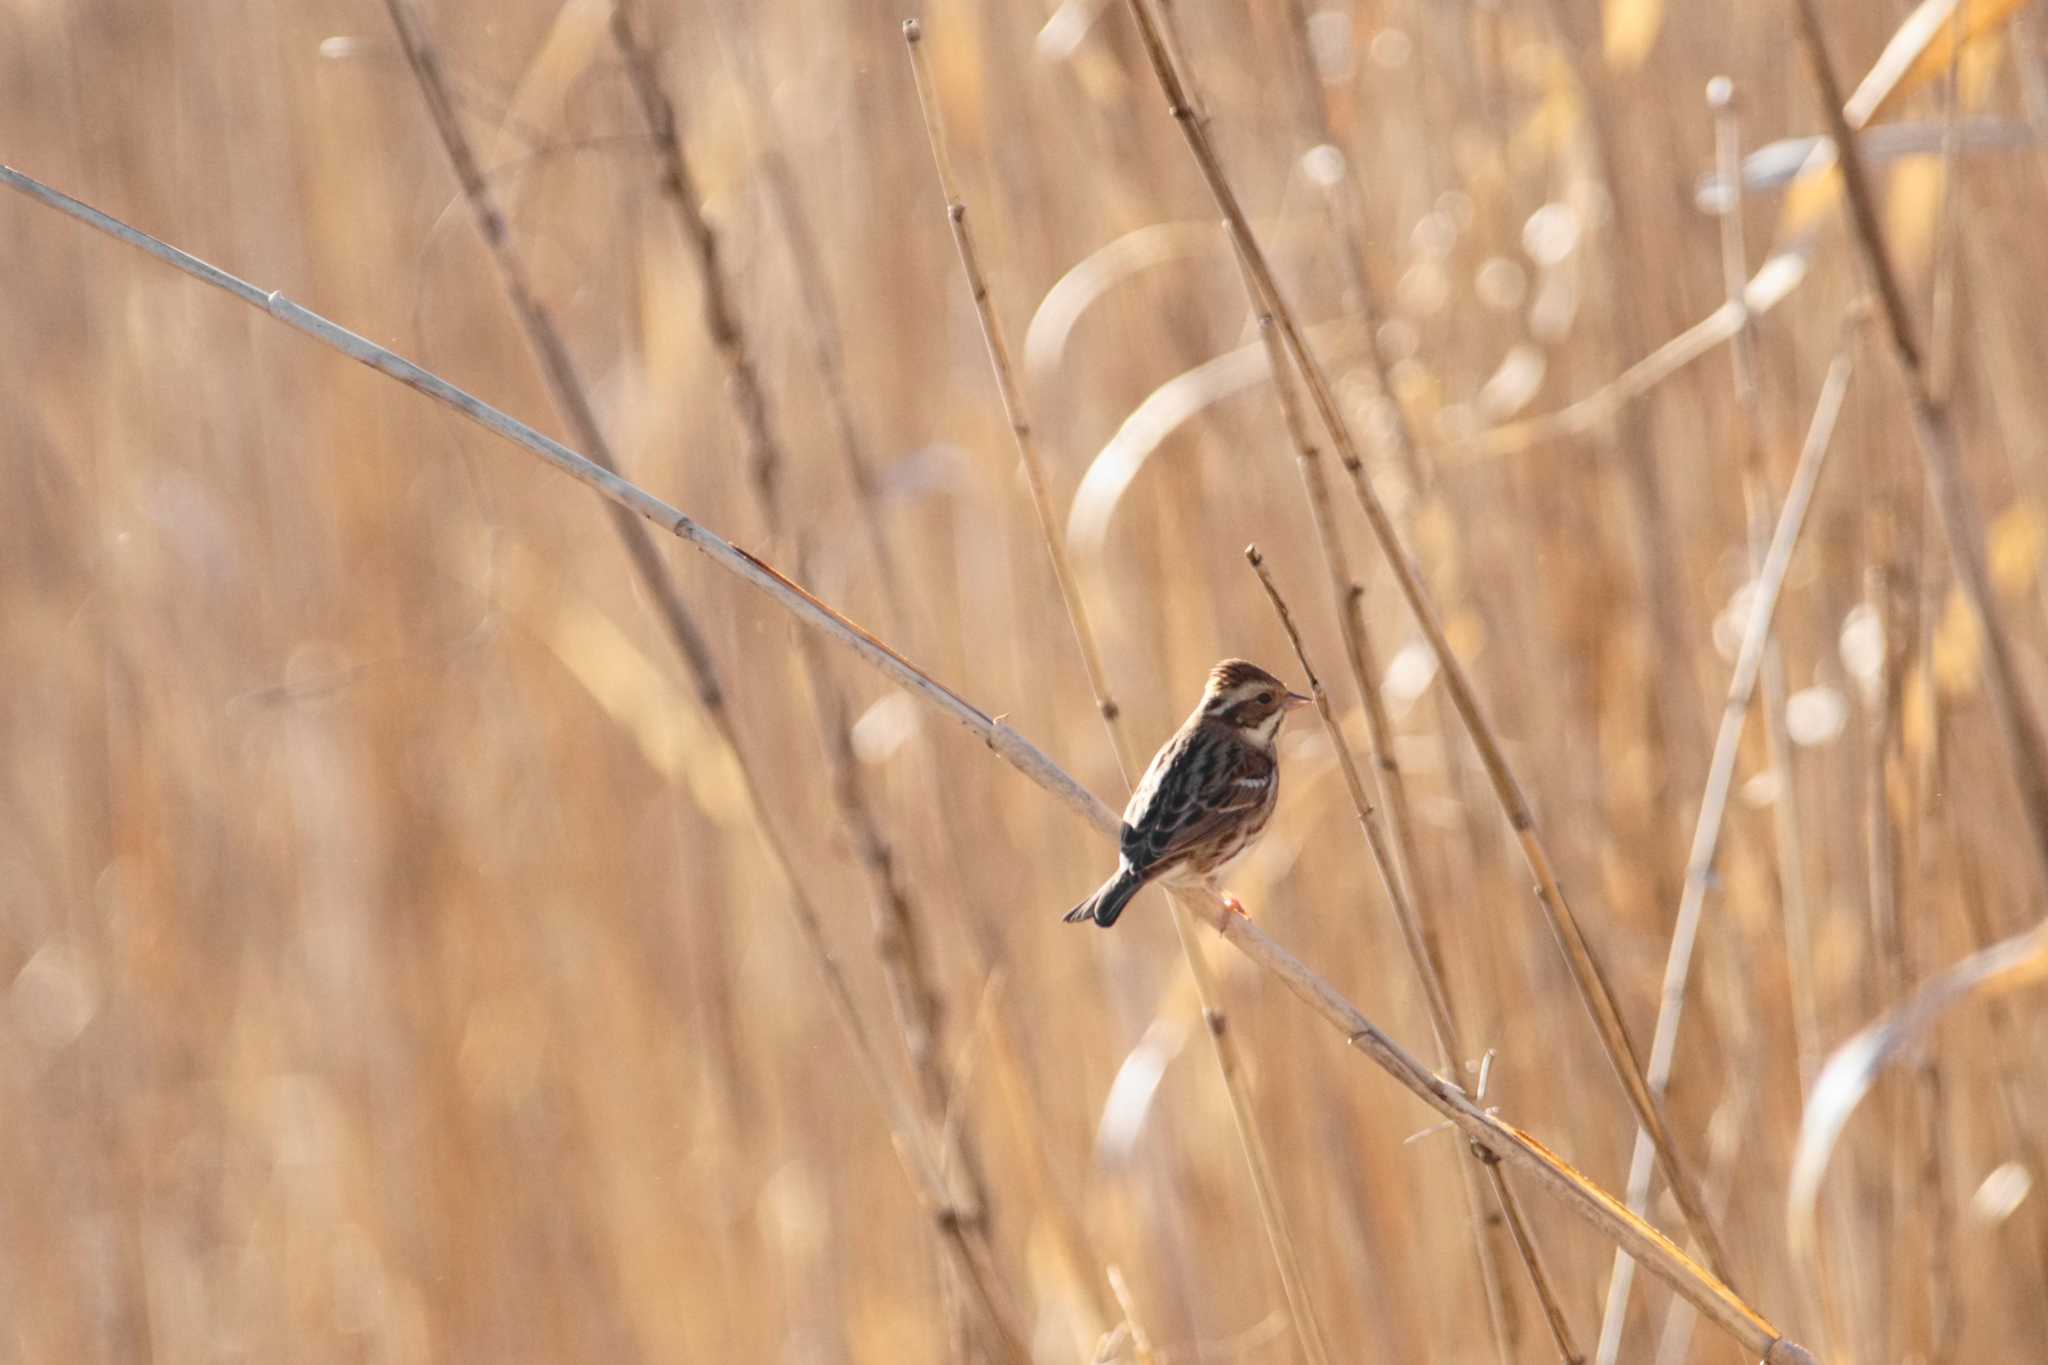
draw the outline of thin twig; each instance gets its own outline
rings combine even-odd
[[[992,299],[968,223],[967,209],[952,170],[943,121],[917,19],[902,24],[913,79],[950,228],[979,320],[1000,400],[1026,480],[1042,537],[1089,684],[1127,787],[1142,769],[1107,681],[1090,618],[1068,559],[1063,528],[1051,500],[1033,428],[1015,373],[1006,336]],[[1195,939],[1189,913],[1177,894],[1170,895],[1177,938],[1196,986],[1208,1034],[1252,1180],[1256,1202],[1289,1305],[1296,1334],[1311,1365],[1327,1365],[1328,1350],[1250,1096],[1234,1035],[1228,1031],[1215,981]]]
[[[1915,434],[1945,532],[1956,577],[1984,640],[1986,691],[1997,718],[2028,832],[2044,877],[2048,877],[2048,752],[2018,675],[2010,639],[1986,568],[1981,521],[1961,468],[1959,444],[1948,409],[1931,390],[1901,289],[1884,243],[1874,198],[1855,134],[1843,113],[1840,85],[1828,54],[1814,0],[1795,0],[1800,40],[1837,151],[1853,229],[1865,270],[1882,304],[1886,337],[1906,388]]]
[[[1245,556],[1269,598],[1307,678],[1318,713],[1335,754],[1376,869],[1386,890],[1414,967],[1423,982],[1441,1055],[1450,1061],[1446,1069],[1457,1075],[1458,1036],[1442,981],[1440,965],[1432,961],[1417,924],[1417,915],[1406,893],[1393,860],[1393,850],[1383,831],[1322,683],[1308,657],[1301,634],[1256,545],[1246,547]],[[1561,1359],[1569,1365],[1582,1361],[1525,1219],[1497,1164],[1475,1149],[1494,1181],[1494,1190],[1539,1297]],[[1276,370],[1276,380],[1284,380],[1284,374]]]
[[[531,454],[678,538],[810,628],[841,644],[899,686],[969,730],[1020,773],[1076,812],[1105,839],[1117,838],[1119,817],[1023,736],[934,679],[921,668],[765,563],[653,495],[423,368],[273,291],[269,293],[0,163],[0,183],[230,294],[356,362],[385,374]],[[1484,1110],[1387,1038],[1331,985],[1252,923],[1209,896],[1203,903],[1205,918],[1227,943],[1271,974],[1391,1077],[1502,1160],[1529,1174],[1609,1240],[1625,1243],[1642,1262],[1768,1365],[1799,1365],[1814,1358],[1805,1348],[1784,1338],[1746,1302],[1664,1236],[1534,1138]]]
[[[972,1169],[937,1156],[928,1145],[937,1123],[920,1123],[890,1081],[817,915],[797,879],[741,752],[728,710],[721,704],[711,713],[747,786],[749,805],[795,893],[791,901],[799,927],[870,1080],[885,1097],[898,1150],[908,1153],[930,1208],[936,1238],[984,1315],[994,1347],[1006,1358],[1020,1363],[1028,1358],[1013,1310],[1005,1301],[983,1233],[963,1216],[946,1173],[948,1167]],[[445,149],[508,296],[547,379],[552,398],[580,438],[594,450],[609,451],[567,347],[538,300],[508,224],[482,174],[441,78],[438,57],[410,0],[387,0],[387,9]],[[761,478],[772,472],[772,440],[761,439],[766,410],[757,385],[742,393],[743,420]],[[674,596],[649,542],[634,557],[659,595]],[[722,297],[707,284],[707,297],[720,299],[707,310],[715,337],[729,344],[746,367],[736,327],[720,329]],[[866,849],[882,848],[880,868],[887,873],[887,853],[871,823],[855,825],[856,842]],[[646,541],[646,530],[627,519],[620,524],[629,546]],[[686,647],[682,652],[702,678],[711,678],[708,657],[700,664]],[[928,994],[899,1007],[908,1012],[931,1004]],[[924,1021],[928,1070],[932,1049],[928,1015]],[[722,695],[722,689],[700,684],[699,694]],[[942,1088],[935,1114],[944,1113]],[[813,679],[821,697],[824,681]]]
[[[1305,381],[1319,417],[1335,445],[1369,525],[1428,644],[1536,882],[1538,896],[1610,1062],[1638,1119],[1651,1136],[1659,1162],[1691,1232],[1724,1279],[1726,1258],[1702,1208],[1695,1185],[1646,1083],[1623,1017],[1591,947],[1558,882],[1550,854],[1537,833],[1534,817],[1463,667],[1450,646],[1417,567],[1403,545],[1386,508],[1371,485],[1326,373],[1307,345],[1207,135],[1192,114],[1184,88],[1143,0],[1127,0],[1171,112],[1245,255],[1264,303],[1273,313],[1293,364]]]

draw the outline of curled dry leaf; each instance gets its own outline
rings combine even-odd
[[[1230,261],[1228,241],[1212,220],[1186,220],[1150,224],[1127,233],[1098,248],[1066,271],[1042,297],[1027,327],[1022,353],[1028,381],[1038,383],[1051,380],[1060,371],[1070,335],[1087,309],[1115,287],[1150,267],[1177,261],[1213,257],[1221,265]],[[1262,235],[1273,230],[1273,225],[1257,224]]]
[[[1812,1284],[1819,1284],[1817,1204],[1819,1191],[1838,1140],[1853,1113],[1890,1065],[1917,1050],[1948,1010],[1974,997],[1986,997],[2048,978],[2048,918],[2031,929],[1981,950],[1928,980],[1904,1003],[1883,1015],[1835,1050],[1820,1072],[1807,1099],[1793,1161],[1787,1201],[1787,1230],[1795,1257]]]
[[[1116,432],[1091,461],[1078,488],[1069,515],[1067,531],[1070,549],[1078,558],[1089,559],[1099,556],[1123,495],[1151,455],[1183,424],[1215,403],[1266,381],[1271,376],[1264,345],[1255,342],[1235,349],[1180,374],[1154,389],[1123,421]],[[1356,319],[1337,319],[1307,329],[1321,353],[1334,362],[1355,354],[1365,338],[1365,329]]]

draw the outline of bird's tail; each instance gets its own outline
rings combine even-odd
[[[1063,920],[1068,923],[1092,921],[1104,929],[1111,927],[1129,902],[1145,884],[1144,878],[1127,864],[1120,866],[1117,873],[1092,895],[1067,913]]]

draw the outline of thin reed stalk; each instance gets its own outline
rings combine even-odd
[[[1256,545],[1247,547],[1245,555],[1271,603],[1306,675],[1320,720],[1334,752],[1373,861],[1395,911],[1395,916],[1414,967],[1423,983],[1444,1070],[1459,1076],[1457,1023],[1450,1012],[1440,966],[1431,960],[1417,923],[1418,916],[1402,884],[1391,845],[1363,783],[1325,689],[1308,656],[1299,630]],[[1575,1365],[1582,1361],[1522,1211],[1497,1162],[1476,1146],[1472,1152],[1488,1173],[1503,1216],[1531,1278],[1562,1361]],[[1284,372],[1276,371],[1276,382],[1284,383]]]
[[[1393,740],[1362,615],[1363,589],[1352,579],[1331,508],[1321,451],[1298,403],[1271,312],[1260,303],[1247,268],[1244,276],[1268,358],[1276,399],[1295,452],[1354,682],[1365,710],[1370,754],[1375,762],[1387,816],[1387,835],[1381,836],[1376,810],[1357,773],[1346,741],[1323,702],[1319,707],[1411,961],[1420,978],[1442,1067],[1456,1077],[1469,1059],[1450,997],[1435,918],[1422,908],[1404,779],[1393,757]],[[1496,1164],[1482,1161],[1504,1220],[1536,1292],[1563,1360],[1574,1361],[1579,1356],[1519,1203]],[[1461,1166],[1461,1181],[1473,1230],[1476,1256],[1497,1350],[1505,1355],[1513,1339],[1482,1203],[1470,1167]],[[1313,686],[1321,688],[1283,604],[1261,568],[1260,573]]]
[[[813,641],[805,640],[799,651],[819,715],[829,789],[869,882],[874,911],[877,953],[929,1118],[940,1122],[952,1106],[951,1083],[944,1068],[945,1042],[940,994],[929,977],[922,910],[913,902],[861,777],[852,747],[845,703]],[[770,535],[780,538],[793,534],[778,473],[788,463],[769,397],[755,367],[713,228],[703,213],[693,172],[682,150],[675,113],[646,47],[638,40],[622,0],[612,7],[609,30],[655,148],[660,188],[698,265],[706,331],[720,360],[746,449],[750,483]],[[948,1157],[964,1179],[962,1217],[980,1218],[987,1198],[977,1158],[963,1139]]]
[[[819,639],[805,632],[797,641],[797,655],[817,712],[827,788],[868,885],[877,957],[927,1119],[937,1137],[941,1169],[949,1176],[950,1215],[970,1227],[987,1257],[987,1189],[980,1157],[963,1123],[948,1121],[956,1102],[947,1068],[943,1005],[928,962],[924,911],[914,900],[864,782],[851,740],[851,720]],[[759,376],[714,229],[703,211],[692,168],[682,149],[675,111],[648,51],[635,34],[624,1],[616,0],[608,28],[655,149],[659,191],[673,212],[679,235],[695,260],[702,292],[704,329],[725,375],[726,388],[745,447],[748,482],[770,537],[793,544],[800,573],[809,559],[808,541],[789,513],[780,476],[789,463],[769,395]],[[997,1350],[1012,1351],[1016,1343],[997,1342]]]
[[[915,639],[926,615],[908,589],[884,526],[880,492],[847,380],[839,315],[824,268],[825,260],[766,97],[762,75],[743,36],[734,35],[731,45],[759,142],[755,148],[770,209],[783,238],[805,325],[797,329],[808,347],[853,497],[854,510],[875,568],[886,613],[898,635]],[[1016,993],[1002,992],[994,1000],[988,1022],[990,1060],[1020,1134],[1019,1145],[1036,1197],[1029,1205],[1050,1210],[1055,1244],[1072,1284],[1102,1324],[1116,1315],[1100,1271],[1101,1259],[1077,1210],[1072,1192],[1054,1169],[1050,1146],[1036,1139],[1042,1106],[1027,1084],[1017,1041],[1022,1026]],[[986,901],[962,899],[959,907],[969,968],[979,979],[991,979],[1002,970],[1005,951]],[[920,726],[913,739],[938,808],[957,809],[956,780],[929,731]],[[966,867],[952,821],[937,821],[935,833],[957,897],[965,897]]]
[[[807,628],[818,631],[945,716],[969,730],[1014,769],[1071,809],[1106,839],[1118,837],[1118,816],[1021,734],[947,687],[902,654],[765,563],[661,499],[405,358],[272,291],[268,292],[0,163],[0,184],[139,250],[252,306],[334,351],[389,377],[527,452],[687,544],[710,563],[757,591]],[[1803,1365],[1813,1354],[1783,1336],[1725,1283],[1534,1138],[1481,1107],[1390,1040],[1330,984],[1254,924],[1209,896],[1202,899],[1203,914],[1226,942],[1273,976],[1397,1082],[1504,1161],[1525,1172],[1606,1238],[1618,1242],[1766,1365]],[[909,1123],[905,1164],[921,1193],[942,1189],[925,1157],[911,1109],[886,1083],[876,1093]]]
[[[1053,506],[1033,427],[1018,384],[1006,334],[994,306],[968,222],[968,211],[953,171],[919,20],[905,20],[903,32],[918,100],[950,228],[975,307],[1003,411],[1024,473],[1038,525],[1087,678],[1126,787],[1131,785],[1144,766],[1124,726],[1106,676],[1090,617],[1068,558],[1062,523]],[[1196,986],[1206,1028],[1254,1188],[1256,1202],[1281,1280],[1298,1340],[1311,1365],[1326,1365],[1329,1357],[1294,1235],[1272,1171],[1234,1035],[1228,1030],[1217,984],[1195,940],[1190,914],[1178,895],[1169,893],[1177,939]]]
[[[1613,993],[1561,886],[1532,812],[1460,661],[1450,646],[1417,567],[1371,482],[1325,371],[1308,347],[1292,310],[1279,288],[1214,147],[1195,112],[1144,0],[1127,0],[1170,112],[1188,144],[1212,196],[1243,251],[1263,302],[1273,313],[1290,358],[1306,384],[1320,420],[1337,449],[1364,514],[1401,591],[1435,657],[1439,669],[1537,885],[1538,897],[1627,1099],[1653,1143],[1659,1163],[1693,1237],[1725,1280],[1727,1259],[1700,1202],[1697,1189],[1644,1078],[1638,1055]]]
[[[2002,745],[2017,788],[2025,824],[2044,879],[2048,879],[2048,753],[2019,677],[2012,644],[1987,571],[1981,518],[1963,476],[1959,444],[1948,407],[1930,386],[1928,373],[1882,233],[1874,197],[1854,130],[1845,116],[1840,84],[1828,52],[1814,0],[1796,0],[1797,27],[1802,48],[1836,152],[1847,198],[1851,228],[1866,275],[1881,304],[1884,334],[1906,390],[1914,430],[1959,585],[1983,638],[1986,691],[2004,741]]]
[[[1019,1365],[1029,1358],[1024,1337],[1001,1287],[984,1231],[976,1226],[981,1206],[972,1159],[934,1150],[947,1102],[946,1082],[936,1063],[936,998],[911,960],[917,940],[901,923],[909,917],[907,898],[891,871],[887,846],[860,796],[852,771],[850,745],[833,743],[828,732],[825,745],[833,789],[873,883],[878,918],[893,920],[895,933],[884,940],[882,957],[931,1118],[917,1121],[889,1078],[847,983],[778,835],[773,837],[774,856],[791,888],[798,926],[827,984],[829,994],[878,1093],[885,1095],[897,1148],[915,1160],[940,1250],[983,1319],[992,1352]],[[558,408],[584,443],[607,454],[606,467],[616,467],[569,351],[537,298],[510,227],[484,177],[441,77],[439,59],[410,0],[387,0],[388,12],[465,197]],[[707,323],[720,353],[750,381],[733,383],[756,485],[771,488],[779,449],[767,425],[766,399],[753,379],[743,340],[717,281],[706,279]],[[775,828],[738,744],[729,711],[721,704],[713,717],[746,783],[748,803],[765,835]],[[829,684],[819,670],[814,641],[804,641],[815,697],[826,707]],[[648,563],[658,591],[674,595],[650,545],[634,561]],[[620,41],[637,88],[652,71],[634,62],[629,31]],[[709,277],[716,265],[708,242],[701,258]],[[622,525],[630,540],[645,540],[644,527]],[[624,26],[623,11],[614,10],[615,34]],[[675,147],[671,121],[665,146],[664,151]]]
[[[1822,385],[1808,433],[1752,591],[1740,649],[1730,679],[1685,870],[1683,889],[1668,950],[1646,1081],[1661,1102],[1674,1063],[1691,964],[1717,859],[1720,839],[1749,707],[1759,682],[1776,607],[1825,462],[1853,368],[1851,353],[1846,347],[1835,358]],[[1600,1350],[1617,1352],[1634,1268],[1624,1257],[1617,1256],[1610,1282]],[[1630,1209],[1640,1214],[1647,1209],[1654,1170],[1649,1136],[1638,1129],[1627,1186]]]

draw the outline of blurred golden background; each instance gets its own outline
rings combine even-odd
[[[0,1357],[8,1360],[776,1360],[790,1364],[1010,1359],[939,1250],[957,1216],[1036,1361],[1314,1361],[1448,1361],[1556,1360],[1561,1355],[1499,1219],[1471,1226],[1464,1143],[1268,977],[1200,933],[1318,1330],[1298,1332],[1165,898],[1149,891],[1110,934],[1058,921],[1112,869],[1111,846],[967,733],[698,556],[659,537],[659,569],[701,630],[729,705],[736,760],[598,499],[508,444],[144,256],[13,195],[1,202],[7,487],[0,526]],[[1748,1302],[1830,1361],[2048,1360],[2048,1215],[2040,1199],[2039,996],[1987,989],[1958,1002],[1849,1120],[1821,1190],[1817,1282],[1789,1240],[1787,1190],[1805,1088],[1828,1053],[1936,973],[2038,918],[2042,874],[1986,684],[1983,630],[1964,606],[1882,327],[1844,328],[1866,284],[1834,174],[1790,182],[1810,144],[1758,157],[1742,195],[1758,390],[1753,424],[1734,378],[1710,77],[1731,77],[1742,151],[1825,131],[1788,3],[1669,6],[1663,0],[1175,4],[1165,9],[1204,118],[1498,732],[1643,1055],[1754,576],[1751,535],[1774,520],[1830,362],[1847,347],[1855,374],[1774,624],[1783,659],[1742,740],[1666,1104]],[[895,9],[859,0],[632,4],[723,279],[674,205],[609,2],[430,0],[421,25],[533,302],[553,323],[622,472],[857,619],[1120,808],[1125,791],[1062,606],[950,233]],[[1141,757],[1173,731],[1221,656],[1303,677],[1241,547],[1261,545],[1361,764],[1369,735],[1293,454],[1228,241],[1121,2],[934,3],[920,11],[936,105],[1112,690]],[[395,350],[575,446],[385,6],[17,0],[0,10],[6,162]],[[1868,156],[1883,230],[1938,399],[1946,398],[2026,704],[2048,683],[2042,573],[2043,30],[2020,2],[1827,4],[1820,11]],[[1349,492],[1334,498],[1410,803],[1414,899],[1435,922],[1480,1100],[1619,1196],[1635,1129],[1465,730]],[[1431,1062],[1430,1017],[1325,735],[1306,712],[1289,726],[1274,829],[1229,885],[1270,935]],[[1738,1358],[1644,1274],[1602,1342],[1612,1243],[1511,1173],[1578,1351],[1637,1362]],[[934,1220],[825,990],[748,796],[749,780],[851,986],[858,1015],[965,1204]],[[740,419],[714,312],[737,324],[784,456],[771,469]]]

